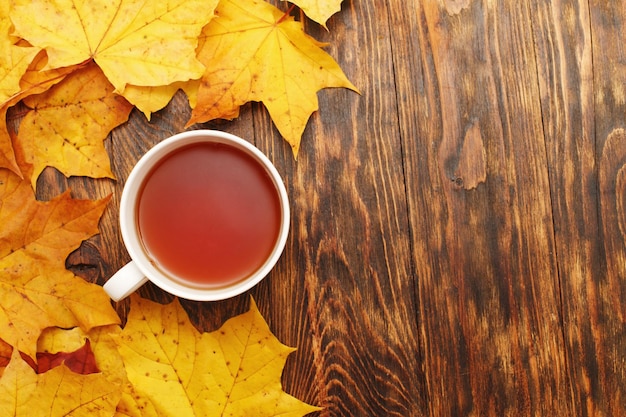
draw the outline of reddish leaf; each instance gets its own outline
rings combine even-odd
[[[6,367],[9,363],[11,359],[12,353],[12,347],[7,343],[4,340],[0,339],[0,369]]]
[[[100,372],[96,364],[95,357],[90,345],[90,341],[86,339],[85,344],[80,348],[73,352],[61,352],[55,353],[41,352],[37,353],[37,373],[43,373],[64,363],[73,372],[85,375]]]

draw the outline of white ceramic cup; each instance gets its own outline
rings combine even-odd
[[[115,302],[128,296],[149,280],[162,289],[181,298],[200,301],[222,300],[241,294],[259,283],[272,269],[282,254],[288,235],[290,223],[290,212],[288,198],[284,184],[280,175],[269,159],[257,148],[248,142],[232,134],[211,130],[195,130],[177,134],[160,142],[147,152],[137,163],[129,175],[122,194],[120,206],[120,221],[121,233],[131,261],[114,274],[104,285],[104,289]],[[155,266],[144,248],[138,229],[137,220],[137,206],[142,185],[146,177],[159,161],[181,147],[206,141],[227,144],[247,153],[264,168],[275,186],[280,202],[281,211],[279,232],[273,249],[263,264],[253,273],[229,285],[213,287],[200,287],[187,284],[184,279],[176,279]]]

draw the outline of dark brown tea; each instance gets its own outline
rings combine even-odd
[[[182,147],[166,157],[155,166],[144,181],[137,204],[137,222],[141,238],[146,251],[156,266],[170,276],[181,278],[197,286],[214,287],[225,286],[249,276],[262,266],[273,250],[279,236],[281,220],[281,210],[278,192],[270,176],[254,158],[243,151],[230,145],[208,142],[203,142]]]

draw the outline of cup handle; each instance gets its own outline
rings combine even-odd
[[[116,302],[128,296],[148,281],[144,274],[139,270],[134,261],[130,261],[113,275],[103,286],[103,288],[110,298]]]

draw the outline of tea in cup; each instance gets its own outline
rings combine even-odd
[[[167,292],[182,298],[204,301],[225,299],[243,293],[261,281],[274,266],[282,254],[288,234],[290,222],[290,210],[285,186],[277,170],[265,155],[250,143],[234,135],[214,130],[196,130],[177,134],[161,142],[148,151],[133,168],[124,187],[120,205],[120,224],[122,237],[132,260],[105,283],[104,288],[111,298],[117,301],[127,296],[149,280]]]

